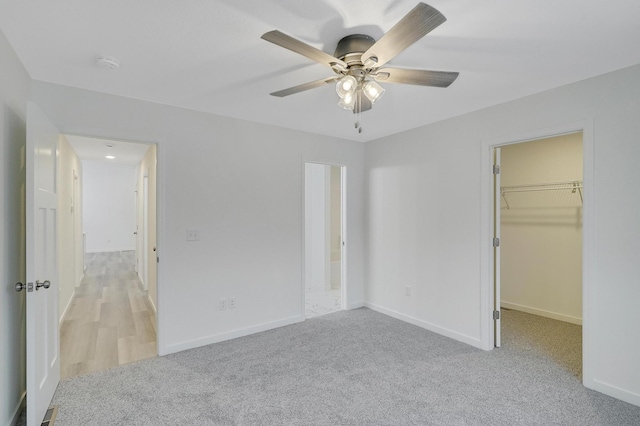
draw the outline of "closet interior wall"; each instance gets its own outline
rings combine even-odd
[[[501,149],[501,307],[513,309],[577,324],[582,324],[582,178],[583,174],[582,133],[574,133],[560,136],[506,146]]]

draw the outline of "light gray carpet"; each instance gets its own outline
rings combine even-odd
[[[545,319],[533,326],[536,317],[511,311],[503,312],[504,347],[491,351],[483,351],[366,309],[360,309],[313,318],[302,323],[176,354],[151,359],[63,381],[59,385],[52,404],[60,405],[57,425],[442,425],[640,425],[640,408],[584,388],[580,378],[580,327]],[[565,331],[559,334],[543,330],[555,324]],[[525,337],[517,337],[522,326],[534,330]]]

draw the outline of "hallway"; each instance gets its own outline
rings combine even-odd
[[[129,251],[87,254],[85,275],[76,291],[60,331],[61,378],[67,378],[113,367],[135,361],[152,357],[157,355],[155,314],[135,270],[135,251]]]

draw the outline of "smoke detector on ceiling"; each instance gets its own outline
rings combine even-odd
[[[107,69],[118,69],[120,64],[120,62],[117,58],[109,56],[99,56],[96,61],[96,63],[99,67]]]

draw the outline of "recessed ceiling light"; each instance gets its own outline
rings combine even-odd
[[[115,156],[111,155],[106,155],[105,158],[110,159],[115,159]]]
[[[99,56],[96,61],[96,63],[99,67],[107,69],[115,69],[119,68],[120,62],[117,58],[109,56]]]

